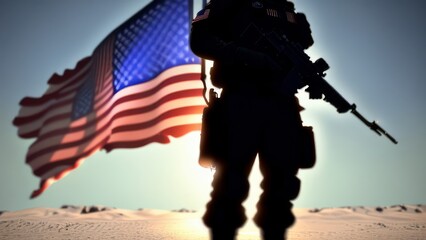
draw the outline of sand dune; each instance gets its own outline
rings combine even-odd
[[[169,211],[148,209],[132,210],[118,209],[100,206],[72,206],[68,205],[61,208],[36,208],[10,212],[0,212],[0,239],[138,239],[155,240],[159,239],[182,240],[208,239],[208,231],[203,225],[200,219],[202,213],[183,209],[175,211]],[[398,205],[388,207],[354,207],[315,209],[295,209],[297,223],[289,230],[288,239],[341,239],[426,239],[426,205]],[[259,240],[259,231],[249,220],[246,225],[239,231],[238,240]]]

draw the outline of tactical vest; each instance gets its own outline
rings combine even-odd
[[[252,23],[261,28],[264,32],[277,31],[286,35],[291,40],[300,43],[305,49],[313,44],[310,28],[305,16],[300,13],[295,13],[293,4],[284,0],[248,0],[231,7],[227,20],[222,27],[226,29],[223,38],[227,41],[239,43],[242,34],[247,27]],[[235,82],[237,78],[248,83],[252,78],[254,82],[256,78],[265,77],[235,66],[225,65],[219,62],[215,62],[211,74],[211,78],[214,85],[218,87],[225,87],[229,81]]]
[[[235,13],[235,17],[232,26],[232,32],[238,34],[232,37],[238,41],[239,35],[244,28],[251,23],[255,24],[266,32],[276,30],[285,31],[286,34],[291,35],[295,35],[294,33],[297,28],[296,23],[296,15],[293,8],[286,1],[260,0],[255,0],[251,1],[246,1],[245,6]],[[295,37],[294,40],[298,40]]]

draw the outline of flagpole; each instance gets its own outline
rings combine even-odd
[[[193,18],[193,0],[188,0],[188,14],[189,20],[188,18],[189,22],[188,20],[189,24],[189,27],[191,27],[191,25]]]
[[[203,84],[203,97],[207,105],[209,104],[209,102],[206,96],[207,89],[206,80],[207,77],[206,72],[206,64],[205,59],[201,58],[201,75],[200,77]],[[194,4],[193,0],[188,0],[189,13],[189,22],[190,26],[189,26],[191,29],[191,25],[193,18],[193,4]],[[204,8],[207,4],[207,0],[202,0],[202,8]]]
[[[203,94],[204,99],[207,105],[209,104],[209,102],[206,96],[207,89],[206,80],[207,77],[206,72],[206,62],[204,58],[201,58],[201,80],[202,82],[204,87]],[[202,0],[202,10],[207,4],[207,0]],[[194,0],[190,0],[192,7],[193,1]]]

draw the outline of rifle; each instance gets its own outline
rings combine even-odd
[[[321,57],[313,63],[300,44],[290,41],[285,34],[280,34],[275,31],[265,33],[260,30],[255,24],[251,23],[242,34],[241,39],[249,39],[254,46],[260,47],[268,52],[272,52],[275,58],[279,62],[288,64],[289,60],[293,66],[292,70],[293,78],[297,78],[297,83],[290,84],[286,87],[297,88],[289,90],[294,92],[306,86],[309,86],[307,90],[310,94],[310,99],[322,99],[328,102],[336,108],[338,113],[344,113],[349,111],[353,114],[373,131],[380,135],[384,135],[395,144],[399,143],[375,121],[369,121],[356,110],[357,106],[355,104],[351,104],[324,79],[326,75],[324,72],[329,69],[328,63]]]

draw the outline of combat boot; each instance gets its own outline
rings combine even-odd
[[[262,230],[262,239],[265,240],[285,240],[286,238],[286,231],[284,230],[274,230],[268,229],[270,230]]]
[[[210,231],[211,240],[235,240],[236,234],[236,229],[232,229],[216,228],[212,228]]]

